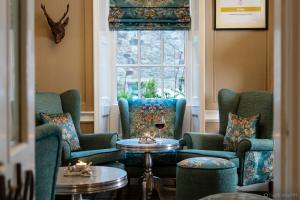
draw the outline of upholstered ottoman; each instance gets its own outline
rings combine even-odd
[[[207,157],[197,157],[193,158],[189,158],[182,161],[177,164],[176,179],[176,200],[192,200],[201,198],[209,195],[218,193],[235,192],[237,183],[237,170],[235,165],[230,161],[221,158]]]

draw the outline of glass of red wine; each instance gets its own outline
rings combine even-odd
[[[157,120],[155,123],[155,127],[158,129],[159,137],[162,138],[161,131],[165,126],[165,121],[163,115],[158,122]]]

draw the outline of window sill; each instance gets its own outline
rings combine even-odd
[[[80,122],[84,122],[85,123],[90,122],[94,122],[94,111],[82,111],[80,114]]]
[[[210,123],[219,123],[219,114],[218,110],[206,110],[205,113],[205,122]],[[82,111],[81,114],[80,121],[83,122],[94,122],[94,111]],[[200,108],[197,106],[189,106],[189,105],[186,107],[191,107],[191,112],[193,116],[197,116],[197,110]],[[117,104],[113,104],[112,107],[116,107],[119,105]]]

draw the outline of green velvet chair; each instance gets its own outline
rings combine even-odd
[[[185,133],[181,142],[187,146],[187,149],[179,151],[177,157],[179,161],[191,157],[207,156],[224,158],[229,160],[236,164],[239,178],[238,185],[242,186],[270,181],[272,179],[273,151],[273,95],[271,92],[261,91],[257,91],[237,93],[227,89],[223,89],[219,91],[218,97],[220,124],[219,133],[208,133],[204,134],[196,133]],[[243,117],[248,117],[260,113],[260,119],[257,133],[255,139],[244,139],[240,141],[236,152],[224,151],[223,140],[225,134],[228,121],[228,116],[229,112],[236,114]]]
[[[56,184],[57,173],[61,158],[61,148],[62,144],[61,133],[61,129],[54,125],[41,125],[36,128],[36,134],[35,157],[36,178],[35,187],[35,195],[36,199],[50,200],[54,200],[55,194],[55,182]]]
[[[125,139],[138,137],[142,133],[150,130],[157,131],[154,126],[156,118],[163,115],[166,122],[162,134],[162,136],[169,138],[180,139],[182,136],[182,128],[186,103],[186,99],[128,99],[130,100],[123,99],[118,100],[122,129],[122,138]],[[155,174],[161,177],[176,177],[176,172],[177,154],[175,149],[170,151],[161,151],[152,153],[153,167],[154,174]],[[138,177],[142,175],[144,162],[144,152],[137,152],[127,151],[125,162],[126,170],[130,177]]]
[[[60,94],[49,92],[42,92],[36,93],[36,125],[42,124],[40,113],[55,114],[70,113],[79,139],[81,149],[78,151],[72,151],[69,143],[65,140],[62,141],[62,165],[68,165],[68,163],[74,163],[80,160],[86,162],[93,162],[93,165],[107,165],[112,164],[113,166],[115,162],[124,158],[123,152],[115,148],[115,144],[118,138],[117,133],[100,133],[82,134],[80,128],[80,118],[81,100],[79,92],[76,90],[70,90]]]
[[[142,131],[147,131],[148,126],[144,129],[140,128],[136,128],[136,123],[140,123],[141,127],[147,123],[154,127],[154,117],[162,115],[165,117],[166,125],[167,127],[164,128],[164,136],[169,138],[180,139],[182,136],[182,127],[186,104],[186,99],[128,99],[120,99],[118,102],[120,113],[122,129],[122,138],[125,139],[137,137]]]

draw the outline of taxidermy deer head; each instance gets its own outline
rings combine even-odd
[[[47,12],[44,4],[41,4],[41,7],[43,11],[45,16],[46,16],[48,23],[51,29],[52,33],[54,37],[54,40],[56,44],[60,43],[63,38],[64,38],[65,34],[65,27],[67,26],[69,19],[69,17],[65,18],[67,16],[69,9],[69,4],[67,4],[67,9],[65,13],[64,13],[62,17],[58,22],[54,22],[48,14]]]

